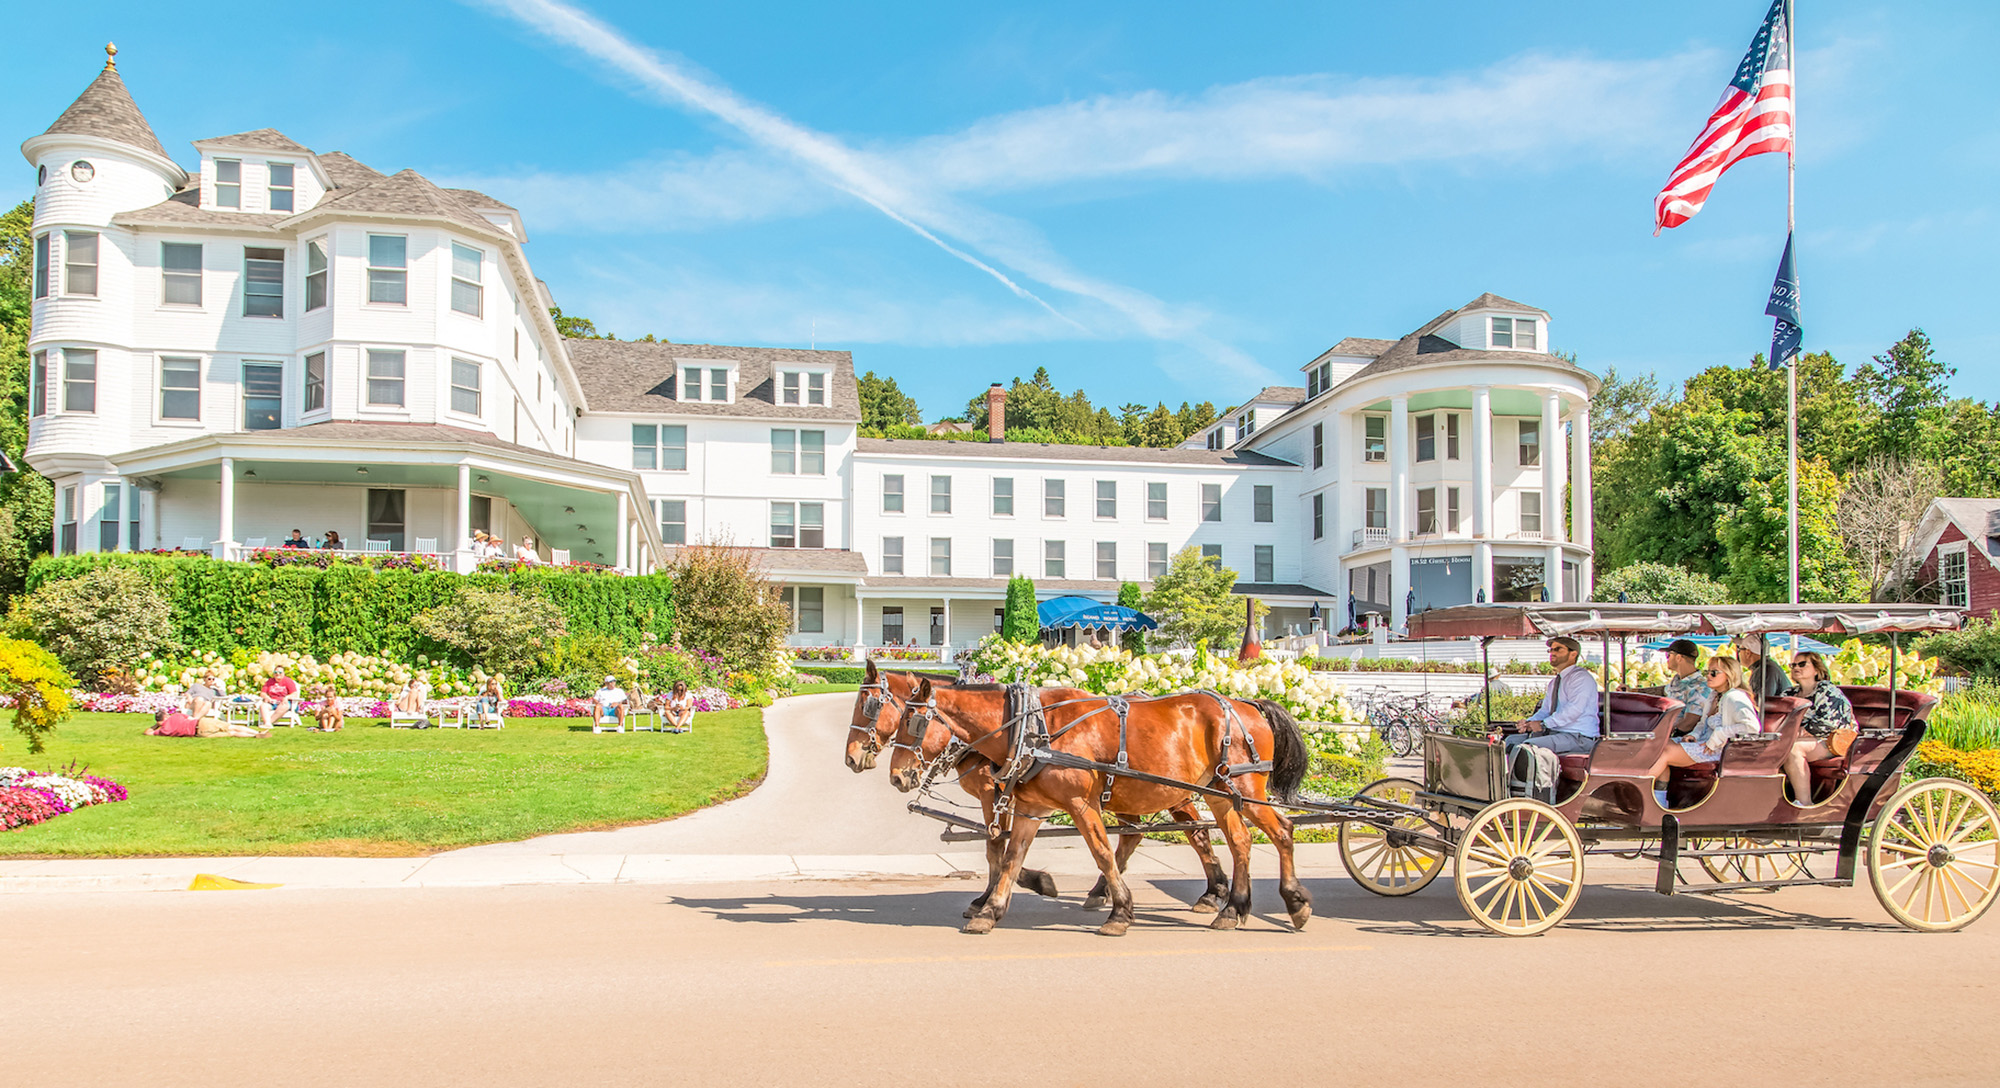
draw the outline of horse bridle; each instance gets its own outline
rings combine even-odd
[[[858,690],[865,693],[876,692],[880,694],[866,694],[862,707],[863,724],[850,724],[850,731],[863,730],[862,748],[864,755],[878,755],[882,750],[879,732],[875,727],[886,704],[900,702],[890,689],[885,678],[872,683],[862,683]]]

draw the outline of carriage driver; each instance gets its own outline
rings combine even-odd
[[[1598,689],[1594,676],[1579,664],[1580,643],[1572,637],[1560,636],[1548,640],[1548,660],[1557,670],[1537,710],[1521,723],[1521,731],[1506,736],[1505,742],[1510,750],[1523,744],[1550,750],[1558,755],[1591,752],[1600,736]]]

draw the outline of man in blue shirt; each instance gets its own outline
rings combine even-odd
[[[1548,640],[1548,660],[1557,670],[1537,710],[1520,724],[1522,731],[1507,736],[1504,741],[1510,749],[1523,744],[1549,749],[1557,754],[1587,753],[1593,749],[1600,735],[1598,687],[1594,676],[1580,665],[1580,644],[1574,638],[1559,636]]]

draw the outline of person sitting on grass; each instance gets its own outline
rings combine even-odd
[[[196,683],[190,686],[187,695],[185,711],[188,716],[197,720],[210,715],[217,705],[224,697],[223,685],[213,669],[204,672]]]
[[[273,669],[273,675],[262,685],[262,697],[259,704],[263,725],[269,729],[279,717],[296,713],[299,685],[287,675],[284,666]]]
[[[622,729],[625,725],[629,696],[618,684],[614,676],[607,675],[600,688],[593,694],[593,699],[598,705],[598,715],[597,719],[600,724],[615,724]]]
[[[694,699],[685,680],[675,680],[670,692],[663,702],[663,707],[666,720],[666,728],[678,732],[685,732],[690,729],[694,712]]]
[[[427,682],[420,673],[411,677],[404,688],[395,698],[393,702],[394,708],[399,714],[409,716],[424,715],[430,690]]]
[[[328,732],[339,731],[344,726],[344,710],[331,683],[323,683],[314,688],[313,697],[317,704],[313,713],[317,721],[316,731]]]
[[[145,731],[145,735],[177,737],[233,737],[252,738],[269,736],[272,731],[226,723],[212,716],[197,719],[183,713],[160,710],[155,712],[155,726]]]

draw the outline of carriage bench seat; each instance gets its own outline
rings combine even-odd
[[[1667,787],[1669,804],[1675,808],[1682,808],[1699,802],[1709,793],[1721,768],[1728,760],[1730,750],[1726,745],[1722,761],[1670,768]],[[1767,700],[1763,712],[1763,732],[1767,734],[1782,731],[1790,718],[1802,714],[1808,703],[1802,698],[1773,697]],[[1763,757],[1767,761],[1781,758],[1781,754],[1774,750]]]

